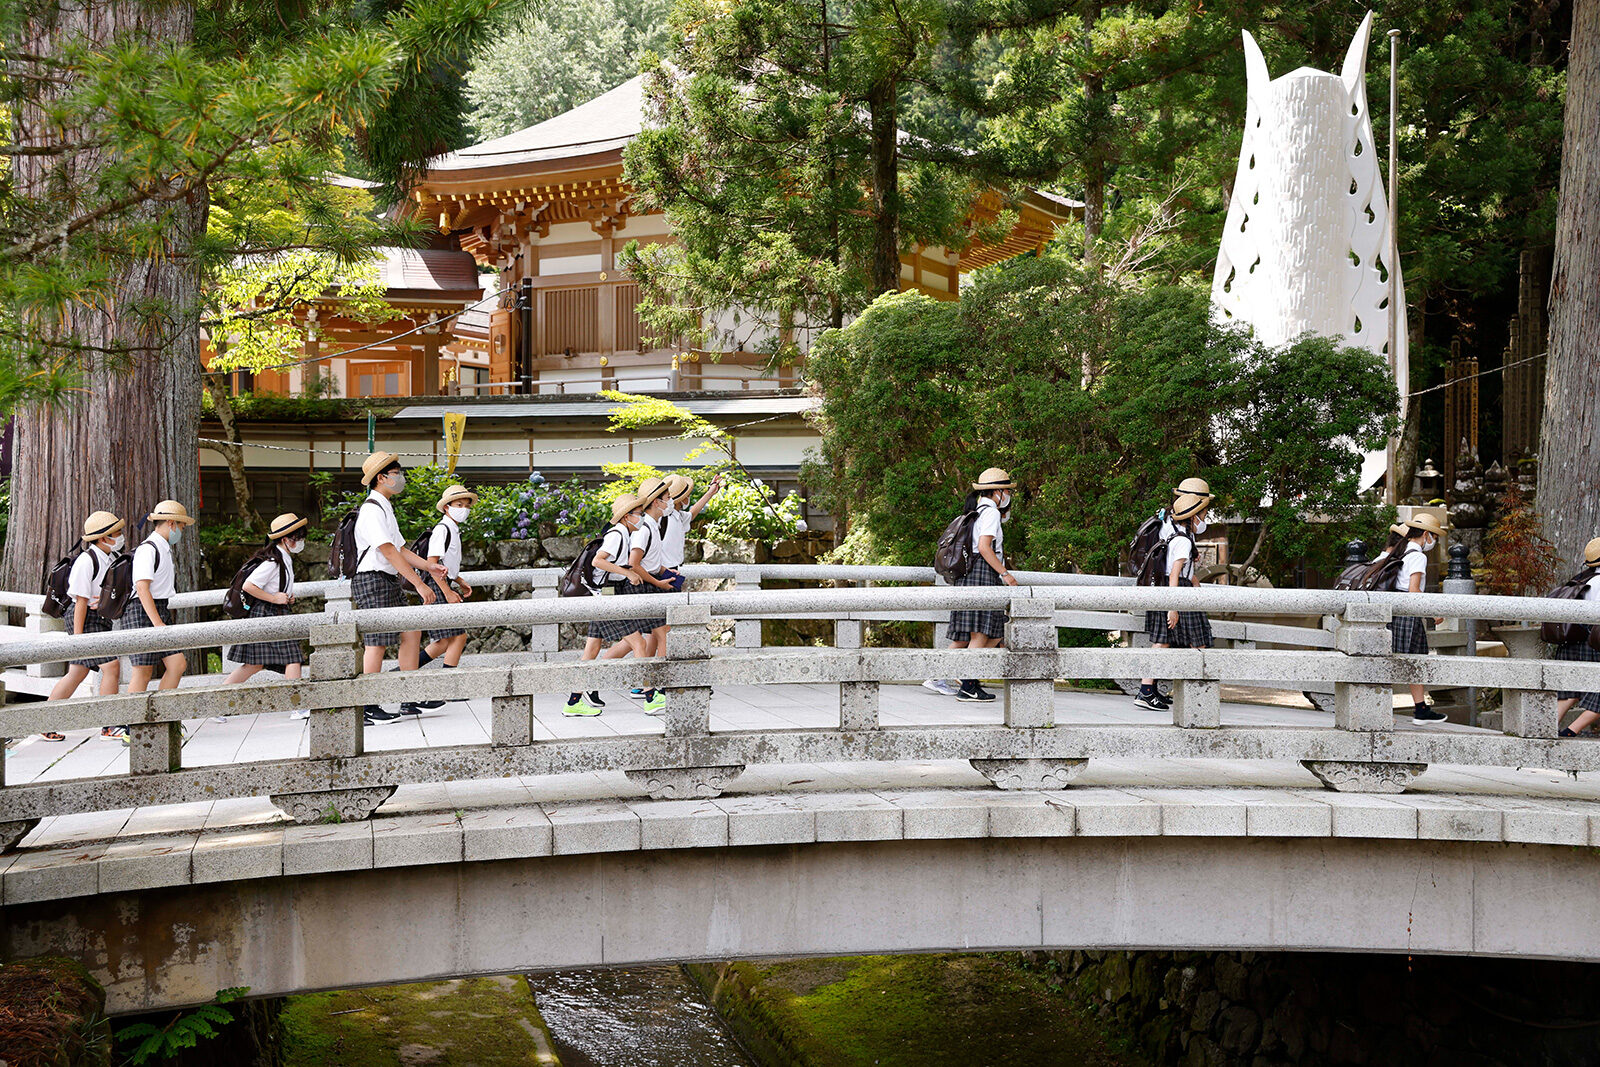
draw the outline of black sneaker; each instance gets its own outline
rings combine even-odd
[[[421,715],[421,710],[425,705],[414,702],[405,702],[400,705],[398,714],[396,718],[403,716],[413,717]]]
[[[376,705],[367,705],[364,709],[364,725],[371,726],[377,724],[397,721],[401,717],[397,714],[389,712]]]
[[[447,702],[443,700],[432,700],[430,701],[411,702],[408,706],[420,709],[429,710],[434,710],[443,707]]]
[[[969,702],[991,702],[996,700],[996,695],[984,689],[981,685],[971,689],[962,688],[956,695],[958,700]]]
[[[593,707],[602,708],[606,706],[603,700],[602,700],[598,691],[589,691],[587,694],[588,703]]]
[[[1435,723],[1447,721],[1449,716],[1437,710],[1430,704],[1415,705],[1412,712],[1413,722],[1428,723]]]
[[[1138,693],[1133,702],[1135,707],[1150,711],[1164,712],[1172,710],[1170,701],[1158,691],[1148,693]]]
[[[1558,736],[1562,738],[1574,738],[1578,736],[1573,730],[1568,727],[1562,727],[1559,731]]]

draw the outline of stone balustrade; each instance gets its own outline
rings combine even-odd
[[[1000,788],[1060,787],[1094,758],[1300,760],[1331,789],[1397,792],[1431,763],[1600,771],[1600,745],[1555,737],[1554,689],[1600,690],[1600,665],[1533,658],[1393,656],[1385,626],[1395,611],[1531,623],[1550,621],[1600,624],[1600,604],[1530,598],[1231,588],[1168,589],[1081,582],[1003,587],[896,587],[760,590],[759,581],[777,571],[827,569],[782,567],[735,575],[736,589],[635,597],[542,598],[232,620],[0,644],[0,668],[78,657],[283,638],[310,640],[309,677],[232,687],[206,686],[60,702],[13,704],[0,709],[0,736],[128,724],[132,744],[128,774],[6,785],[0,779],[0,842],[11,848],[43,816],[227,797],[269,797],[299,822],[364,818],[402,784],[589,771],[624,771],[655,797],[714,797],[749,764],[965,759]],[[1166,609],[1324,617],[1326,642],[1288,649],[1057,648],[1054,627]],[[533,654],[453,670],[359,675],[362,632],[486,625],[530,627],[546,635]],[[537,694],[636,686],[661,688],[669,699],[662,734],[534,740],[532,698]],[[307,758],[191,767],[183,764],[178,726],[184,719],[285,711],[312,708]],[[490,744],[367,753],[360,709],[364,704],[487,697],[491,704]],[[839,723],[831,729],[711,731],[709,710],[712,687],[788,683],[838,685]],[[999,679],[1006,694],[1003,719],[993,724],[893,727],[879,721],[880,686],[930,677]],[[1171,724],[1053,724],[1054,680],[1143,677],[1171,679],[1175,690]],[[958,606],[1009,611],[1007,648],[973,650],[863,647],[863,623],[871,620],[938,616]],[[1413,684],[1500,689],[1506,710],[1502,732],[1396,730],[1391,690]],[[554,647],[559,624],[664,614],[675,628],[666,659],[577,662]],[[1336,709],[1328,727],[1253,726],[1223,722],[1220,685],[1240,679],[1297,691],[1313,683],[1332,690]],[[838,642],[831,648],[760,648],[760,619],[833,618]],[[731,622],[739,635],[732,650],[711,649],[709,626]]]

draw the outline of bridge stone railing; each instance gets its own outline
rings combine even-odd
[[[307,678],[230,687],[210,686],[0,707],[0,737],[127,724],[132,738],[128,774],[0,785],[0,843],[11,848],[42,816],[230,797],[269,797],[298,821],[365,817],[402,784],[585,771],[623,771],[657,797],[714,796],[749,764],[965,759],[1001,788],[1062,787],[1095,758],[1297,759],[1334,790],[1399,791],[1431,763],[1600,770],[1600,745],[1557,737],[1553,690],[1600,690],[1600,664],[1522,658],[1393,656],[1386,624],[1395,612],[1517,621],[1600,624],[1600,604],[1529,598],[1227,588],[1179,589],[1036,584],[1012,588],[739,589],[630,598],[531,599],[245,619],[0,644],[0,669],[48,660],[273,639],[308,639],[313,647]],[[665,659],[575,662],[550,653],[444,671],[359,675],[362,632],[516,624],[555,631],[561,624],[662,614],[676,627]],[[1073,620],[1168,609],[1322,616],[1337,622],[1325,648],[1251,649],[1056,648],[1054,628]],[[632,686],[663,688],[669,700],[661,734],[533,740],[533,695]],[[308,757],[189,767],[182,760],[180,723],[189,718],[285,711],[311,707]],[[360,707],[367,703],[476,698],[491,699],[490,743],[418,750],[366,752]],[[709,711],[712,686],[835,683],[840,693],[838,726],[826,729],[711,731]],[[894,727],[879,720],[880,685],[935,676],[999,679],[1006,690],[1003,720],[994,724]],[[1170,724],[1053,724],[1055,678],[1141,678],[1171,678],[1175,696]],[[1010,612],[1007,648],[977,649],[862,648],[861,622],[942,613],[958,607],[1003,608]],[[1408,684],[1497,688],[1506,695],[1503,731],[1396,730],[1391,689]],[[1313,681],[1332,689],[1336,711],[1327,727],[1255,726],[1222,723],[1220,684],[1237,678],[1297,689]],[[767,618],[832,618],[837,626],[835,647],[711,650],[708,624],[722,620],[747,628]]]

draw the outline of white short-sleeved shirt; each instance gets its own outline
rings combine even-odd
[[[1590,579],[1586,586],[1584,595],[1582,599],[1587,600],[1600,600],[1600,574]]]
[[[683,565],[686,554],[686,537],[691,521],[690,513],[686,508],[675,507],[664,516],[665,529],[661,536],[662,547],[661,552],[663,566],[675,570]]]
[[[630,553],[634,549],[642,549],[641,569],[648,574],[655,575],[664,568],[663,559],[662,536],[657,525],[657,519],[645,516],[631,536]]]
[[[1163,532],[1168,538],[1165,565],[1162,575],[1162,584],[1169,584],[1173,566],[1181,560],[1183,564],[1179,580],[1192,581],[1196,548],[1195,536],[1205,528],[1204,523],[1182,530],[1169,518],[1165,524]]]
[[[246,581],[268,593],[284,592],[292,596],[294,587],[294,572],[291,554],[278,545],[274,549],[283,562],[285,588],[279,588],[279,565],[270,557],[258,564],[247,577]]]
[[[170,545],[166,538],[157,533],[153,533],[134,550],[132,572],[135,594],[140,581],[150,581],[150,595],[157,600],[169,599],[175,595],[175,577]]]
[[[1427,573],[1427,553],[1419,547],[1408,546],[1405,550],[1400,569],[1395,580],[1394,590],[1404,592],[1410,590],[1410,582],[1412,574],[1421,574],[1423,578],[1423,588],[1426,589]]]
[[[374,490],[360,507],[355,528],[356,547],[359,560],[357,572],[377,572],[397,576],[397,570],[378,549],[381,544],[391,544],[400,550],[405,547],[390,500]]]
[[[459,578],[462,556],[461,536],[458,524],[446,514],[433,528],[429,538],[427,555],[437,559],[445,565],[448,578]]]
[[[983,536],[993,537],[993,549],[1004,564],[1002,515],[998,506],[992,498],[982,496],[978,502],[975,522],[972,528],[972,551],[977,554],[980,550]]]
[[[618,566],[626,567],[628,563],[627,557],[630,545],[630,533],[622,524],[614,524],[603,535],[602,544],[597,553],[597,557],[603,554]],[[603,570],[597,566],[591,570],[591,583],[598,588],[619,577],[611,572]]]
[[[69,573],[67,591],[69,596],[87,598],[89,608],[97,607],[102,586],[108,570],[111,556],[91,544],[75,561]]]

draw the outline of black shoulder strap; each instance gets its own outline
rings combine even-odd
[[[450,524],[442,520],[436,524],[435,529],[442,527],[444,529],[445,535],[442,552],[448,552],[451,542],[451,531]]]
[[[152,568],[153,572],[158,572],[161,559],[159,548],[154,544],[152,539],[157,535],[152,533],[145,541],[141,542],[140,547],[150,546],[155,556],[155,561]]]
[[[355,566],[359,567],[365,556],[372,546],[368,546],[359,553],[355,562]],[[377,502],[370,497],[364,499],[361,506],[365,506],[371,504],[377,506]],[[359,515],[359,506],[357,512],[352,514]]]

